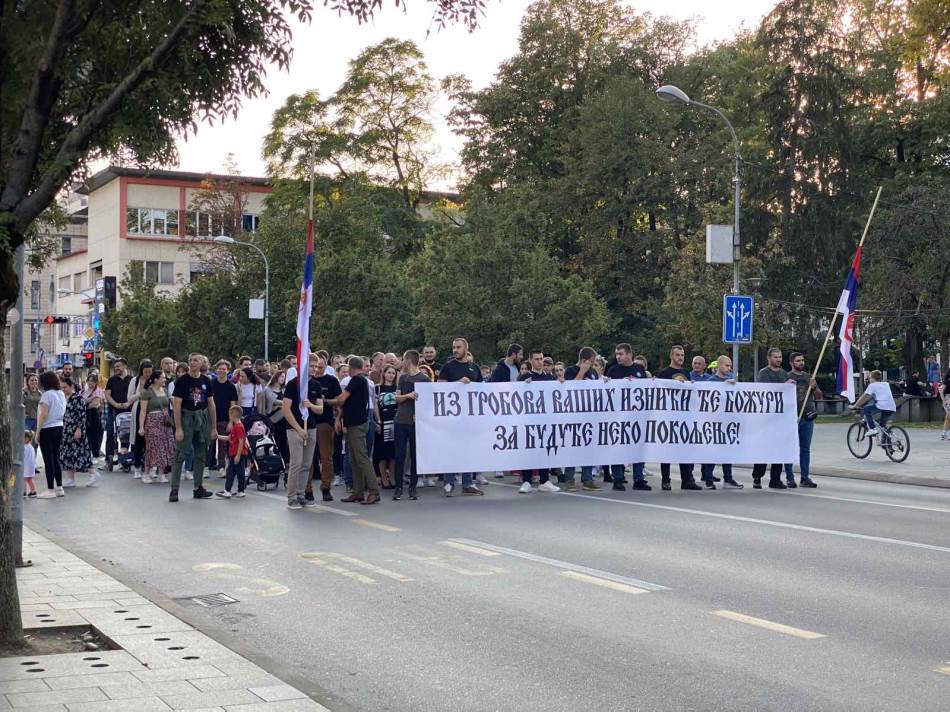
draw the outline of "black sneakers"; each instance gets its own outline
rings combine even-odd
[[[328,489],[324,489],[326,490],[321,490],[322,494],[322,500],[325,502],[329,502],[334,501],[331,491]]]
[[[402,488],[396,487],[394,490],[392,498],[393,501],[398,501],[401,499],[403,492]]]
[[[205,499],[210,498],[214,495],[209,491],[205,490],[202,486],[193,491],[193,499]]]
[[[802,479],[800,486],[806,488],[817,488],[817,484],[812,481],[813,480],[807,479]]]
[[[769,488],[774,489],[780,489],[784,490],[789,488],[780,480],[774,481],[769,481]]]
[[[615,491],[626,491],[626,486],[621,482],[613,479],[612,489]]]
[[[681,490],[701,490],[704,489],[693,480],[687,480],[681,483]]]
[[[178,488],[171,488],[169,495],[169,502],[178,502],[179,500]]]
[[[651,491],[652,487],[644,480],[635,480],[632,487],[633,490]]]

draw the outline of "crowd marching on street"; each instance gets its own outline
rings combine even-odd
[[[24,453],[25,497],[50,499],[64,496],[83,474],[86,488],[100,485],[103,472],[119,468],[145,484],[170,484],[169,501],[177,503],[182,480],[191,481],[194,499],[244,497],[247,483],[286,485],[288,507],[295,510],[316,505],[315,484],[323,501],[333,501],[333,487],[346,487],[341,502],[371,505],[380,502],[381,490],[391,490],[393,500],[418,499],[419,488],[440,487],[444,495],[483,495],[486,473],[460,473],[444,473],[436,477],[419,475],[416,467],[415,384],[422,382],[525,382],[654,378],[690,382],[735,383],[730,356],[721,355],[709,364],[703,355],[693,355],[688,368],[683,346],[672,346],[667,366],[651,373],[646,359],[626,343],[617,344],[609,361],[588,346],[580,349],[575,363],[567,365],[542,352],[512,344],[494,367],[477,364],[464,337],[452,341],[451,358],[440,364],[435,345],[402,354],[375,352],[369,358],[317,352],[300,365],[292,355],[275,364],[243,355],[234,363],[192,352],[183,364],[165,356],[157,364],[145,358],[133,371],[122,357],[114,360],[110,376],[91,371],[82,384],[68,362],[61,370],[28,375],[23,396],[26,411]],[[800,475],[797,483],[791,463],[760,463],[752,468],[752,487],[760,489],[767,470],[769,488],[817,487],[810,477],[810,449],[820,390],[806,369],[804,354],[792,352],[784,369],[781,349],[768,351],[768,364],[756,374],[756,382],[795,384],[797,393]],[[616,491],[652,489],[644,462],[490,473],[495,477],[520,477],[520,493],[602,489],[601,481]],[[729,463],[699,463],[699,484],[694,464],[678,464],[681,489],[743,488]],[[874,414],[885,424],[897,407],[882,373],[873,371],[870,384],[856,404],[864,413],[871,437],[878,432]],[[950,370],[938,386],[946,415],[942,438],[947,440],[950,427]],[[661,490],[672,490],[670,464],[660,464]],[[225,480],[215,493],[206,487],[206,471]],[[37,492],[38,448],[47,489]]]

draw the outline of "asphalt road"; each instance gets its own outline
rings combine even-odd
[[[99,489],[69,491],[64,499],[26,502],[26,523],[87,555],[130,584],[144,583],[173,599],[224,591],[240,602],[208,610],[185,602],[195,622],[210,632],[225,630],[272,660],[274,673],[306,681],[314,698],[335,710],[565,710],[947,710],[950,706],[950,494],[947,490],[822,477],[816,491],[629,492],[524,495],[494,479],[485,497],[443,498],[437,489],[422,490],[422,499],[367,507],[334,503],[327,509],[288,511],[281,496],[252,494],[245,499],[166,502],[167,489],[111,473]]]

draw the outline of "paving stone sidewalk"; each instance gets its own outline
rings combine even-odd
[[[24,554],[35,566],[17,571],[24,629],[28,631],[89,624],[123,649],[0,659],[0,711],[21,710],[48,712],[143,712],[179,710],[210,712],[326,712],[326,708],[246,659],[158,607],[123,584],[31,530],[24,528]]]

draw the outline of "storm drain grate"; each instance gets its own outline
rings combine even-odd
[[[223,593],[214,593],[205,595],[192,597],[189,599],[195,603],[204,607],[216,607],[240,602],[236,599]]]

